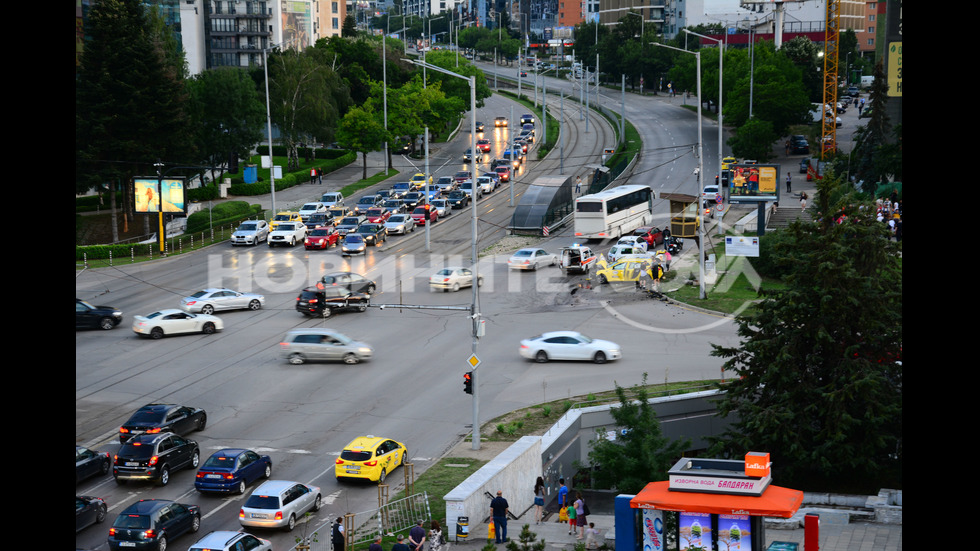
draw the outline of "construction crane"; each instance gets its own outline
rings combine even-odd
[[[838,75],[839,62],[840,0],[827,0],[826,9],[825,44],[823,72],[824,76],[823,98],[824,102],[821,141],[821,160],[827,159],[828,153],[833,154],[836,150],[836,135]]]

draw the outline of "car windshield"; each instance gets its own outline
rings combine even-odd
[[[274,219],[274,220],[281,221],[289,220],[290,219],[290,215],[284,214],[277,214]]]
[[[249,497],[244,506],[248,508],[257,509],[262,509],[279,510],[279,500],[278,496],[270,496],[253,494]]]
[[[227,456],[212,455],[202,466],[203,469],[234,469],[236,458]]]
[[[208,295],[209,293],[205,291],[199,291],[189,296],[191,297],[189,298],[200,298]]]
[[[455,270],[447,268],[443,269],[438,272],[437,271],[437,275],[443,276],[447,276],[455,274]]]
[[[513,255],[516,257],[520,257],[531,256],[532,252],[527,250],[519,250]]]
[[[342,224],[347,225],[356,225],[359,223],[359,219],[355,217],[347,217],[342,220]]]
[[[318,205],[314,204],[305,204],[302,210],[316,210],[318,207]]]
[[[140,459],[148,459],[153,456],[155,446],[138,443],[126,443],[121,446],[117,453],[118,456],[127,458]]]
[[[313,236],[326,236],[330,235],[330,233],[329,229],[323,228],[317,228],[310,234]]]
[[[359,234],[348,234],[345,239],[345,242],[350,243],[354,243],[361,242],[363,241],[363,237]]]
[[[394,215],[388,220],[391,222],[403,222],[405,218],[403,215]]]
[[[294,229],[296,225],[292,224],[281,224],[279,227],[280,230],[284,230],[289,231]]]
[[[257,229],[257,225],[254,223],[250,223],[246,224],[242,224],[239,228],[239,231],[253,231]]]
[[[341,454],[341,459],[348,461],[354,461],[358,462],[367,461],[371,459],[373,455],[371,451],[365,451],[343,450]]]
[[[138,515],[120,514],[113,523],[113,528],[124,529],[144,530],[150,528],[150,520],[148,516],[144,515]]]

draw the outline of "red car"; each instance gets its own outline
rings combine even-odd
[[[477,141],[477,148],[485,153],[490,152],[491,148],[491,143],[489,139],[481,139]]]
[[[411,215],[417,226],[418,225],[424,225],[430,222],[435,224],[438,220],[438,212],[429,205],[425,205],[423,206],[417,206]]]
[[[383,208],[373,208],[367,210],[365,214],[367,222],[374,223],[384,224],[390,216],[392,212],[387,209]]]
[[[458,184],[464,181],[472,179],[472,173],[468,171],[459,171],[454,174],[454,181]]]
[[[306,250],[317,249],[326,249],[337,245],[340,236],[337,232],[336,227],[332,226],[321,226],[310,231],[304,241],[304,245]]]
[[[499,176],[501,182],[509,182],[511,174],[511,170],[509,166],[497,166],[494,170]]]
[[[649,249],[652,250],[655,246],[664,242],[664,238],[662,230],[656,227],[651,226],[647,227],[641,227],[636,229],[632,235],[640,237],[647,243]]]

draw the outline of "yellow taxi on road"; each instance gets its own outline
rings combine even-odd
[[[640,274],[645,271],[650,280],[654,279],[653,270],[654,262],[650,259],[646,259],[626,258],[608,265],[603,258],[597,264],[597,268],[596,277],[601,284],[619,282],[636,282],[640,280]]]
[[[721,170],[729,170],[731,165],[737,163],[737,159],[732,156],[723,157],[721,164]]]
[[[274,231],[279,224],[286,222],[298,222],[302,221],[299,212],[291,211],[282,211],[275,215],[270,223],[270,231]]]
[[[410,182],[418,191],[425,187],[426,183],[426,179],[425,174],[421,173],[417,173],[412,176]],[[431,174],[428,179],[429,186],[431,187],[433,182]]]
[[[335,465],[335,475],[339,482],[342,478],[358,478],[378,482],[384,482],[387,474],[407,461],[408,455],[405,445],[390,439],[372,436],[362,436],[355,439],[345,447]]]

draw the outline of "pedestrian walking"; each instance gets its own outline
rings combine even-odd
[[[505,543],[507,540],[507,516],[509,508],[507,500],[502,497],[502,491],[498,489],[497,497],[492,500],[490,504],[491,513],[495,527],[495,543]]]
[[[438,521],[433,520],[430,526],[430,530],[428,536],[428,540],[430,543],[429,551],[440,551],[445,543],[445,538],[441,529],[441,527]]]
[[[544,484],[543,477],[538,476],[533,492],[534,494],[535,518],[535,525],[539,524],[542,518],[544,502]]]
[[[576,195],[581,193],[581,187],[582,179],[581,175],[578,175],[576,180],[576,184],[575,191]]]
[[[805,211],[807,202],[808,196],[805,191],[801,193],[800,197],[801,211]]]
[[[565,479],[560,477],[559,482],[560,486],[558,492],[558,502],[559,510],[568,506],[568,495],[569,491],[565,483]]]
[[[580,540],[585,538],[585,528],[587,525],[587,507],[584,498],[580,492],[576,492],[576,500],[574,504],[576,521],[576,525],[578,528],[579,534],[576,539]]]
[[[786,192],[791,194],[792,190],[792,175],[791,173],[787,173],[786,184]]]
[[[598,549],[597,537],[598,539],[598,531],[595,527],[594,523],[590,522],[588,526],[590,526],[585,530],[586,538],[586,549]]]

